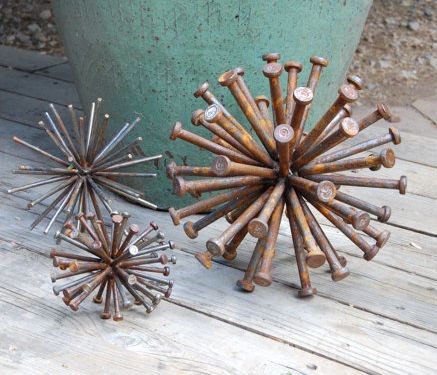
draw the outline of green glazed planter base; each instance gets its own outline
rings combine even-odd
[[[146,189],[145,198],[163,207],[186,205],[192,197],[181,199],[173,195],[164,171],[165,163],[172,159],[178,164],[208,166],[210,162],[209,153],[205,153],[195,147],[189,147],[182,141],[169,142],[168,137],[174,122],[180,120],[189,130],[192,110],[207,107],[202,100],[194,98],[192,92],[207,79],[211,84],[211,91],[226,104],[232,103],[228,109],[244,124],[248,125],[241,112],[234,104],[228,91],[217,84],[217,77],[226,70],[239,66],[245,69],[245,79],[253,95],[269,95],[268,80],[263,76],[261,55],[267,52],[281,52],[281,63],[291,59],[304,63],[306,69],[300,74],[299,85],[305,85],[309,71],[308,60],[313,55],[323,56],[331,62],[322,75],[309,120],[308,126],[328,108],[336,96],[357,45],[371,4],[371,0],[353,1],[288,1],[284,0],[268,1],[197,0],[193,1],[126,0],[111,0],[77,1],[53,0],[53,7],[71,65],[81,100],[85,109],[96,97],[104,97],[104,108],[111,113],[111,123],[116,126],[140,113],[143,119],[134,136],[143,136],[146,154],[164,154],[159,167],[160,176],[152,183],[146,182],[141,188]],[[285,90],[286,78],[284,73],[281,84]],[[140,182],[128,181],[134,186]]]

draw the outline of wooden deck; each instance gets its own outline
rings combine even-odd
[[[146,223],[153,216],[165,233],[178,244],[178,263],[172,270],[175,286],[171,300],[162,302],[155,313],[147,315],[139,307],[129,311],[122,322],[99,319],[100,306],[87,301],[76,314],[52,293],[50,249],[56,245],[51,235],[43,236],[41,229],[31,232],[27,229],[39,210],[29,212],[23,207],[36,195],[35,191],[7,195],[6,189],[34,180],[28,176],[11,174],[12,168],[26,160],[37,166],[43,162],[34,154],[10,141],[13,134],[51,150],[51,147],[36,124],[51,101],[64,109],[69,102],[81,109],[67,62],[62,59],[1,47],[0,56],[0,374],[48,374],[63,373],[108,374],[125,372],[129,374],[349,374],[437,374],[437,156],[437,132],[434,106],[421,102],[419,110],[409,106],[398,110],[412,122],[401,122],[403,141],[396,149],[398,159],[395,168],[380,171],[379,176],[394,177],[409,175],[408,194],[402,197],[394,191],[364,190],[360,196],[380,205],[387,204],[392,207],[392,219],[386,227],[392,232],[391,240],[372,262],[366,262],[350,242],[334,228],[326,224],[325,228],[336,248],[347,256],[351,276],[338,283],[333,283],[325,269],[312,271],[312,279],[319,292],[318,296],[303,301],[296,297],[298,279],[287,223],[282,224],[273,271],[274,283],[268,288],[257,287],[252,295],[237,291],[235,284],[253,249],[254,241],[250,239],[244,243],[237,259],[232,263],[217,261],[211,270],[206,270],[192,257],[195,251],[202,250],[206,239],[221,231],[226,224],[221,222],[204,231],[195,242],[188,240],[180,227],[174,227],[168,215],[124,203],[133,216],[133,222]],[[387,127],[383,124],[368,130],[367,134],[380,133]]]

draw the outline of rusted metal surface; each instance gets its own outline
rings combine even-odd
[[[170,297],[173,285],[173,281],[167,278],[170,271],[168,264],[176,264],[176,258],[159,252],[169,249],[175,249],[175,245],[172,241],[164,242],[162,234],[149,237],[148,235],[157,230],[158,226],[152,223],[141,233],[137,225],[131,224],[126,232],[123,227],[127,226],[129,217],[127,213],[111,215],[113,227],[110,235],[104,225],[100,227],[94,214],[90,213],[86,215],[80,213],[77,217],[85,231],[81,234],[72,222],[68,222],[65,226],[68,230],[64,234],[58,231],[54,238],[68,242],[88,255],[84,255],[58,250],[52,250],[50,255],[53,260],[53,266],[60,270],[51,276],[52,282],[73,277],[72,281],[66,281],[61,285],[57,284],[52,288],[55,295],[63,294],[63,302],[73,310],[77,311],[84,300],[97,290],[92,302],[99,304],[104,301],[104,307],[100,316],[103,320],[112,318],[115,322],[123,319],[122,311],[132,307],[132,302],[125,294],[130,294],[136,302],[143,305],[148,313],[152,312],[161,301],[162,295],[166,298]],[[163,275],[157,278],[154,274]],[[80,275],[79,279],[74,277]],[[113,308],[111,313],[111,303]]]
[[[280,174],[283,178],[289,174],[290,158],[290,153],[289,149],[290,147],[290,143],[294,137],[294,132],[291,126],[285,124],[277,125],[274,131],[274,138],[276,142],[278,154],[279,162],[279,168]]]
[[[288,72],[287,88],[287,92],[285,102],[286,107],[285,112],[286,116],[287,124],[290,124],[291,116],[294,110],[295,104],[293,94],[297,86],[298,75],[302,70],[302,64],[295,61],[287,61],[284,65],[284,69]]]
[[[302,141],[296,149],[296,158],[300,157],[304,153],[314,144],[329,124],[335,117],[341,109],[348,103],[352,103],[358,99],[358,95],[355,89],[348,85],[344,85],[340,87],[338,93],[339,95],[337,99],[325,113],[320,120],[316,123],[314,127]]]
[[[295,168],[299,169],[302,166],[307,164],[320,155],[326,152],[344,141],[357,135],[359,131],[358,123],[354,120],[346,116],[340,123],[337,129],[336,129],[324,139],[295,161]]]
[[[401,139],[400,132],[396,128],[390,127],[388,134],[382,135],[378,137],[358,143],[353,146],[346,148],[330,153],[326,154],[325,156],[321,157],[316,160],[317,163],[324,163],[336,161],[371,149],[391,142],[395,145],[401,144]]]
[[[394,189],[399,190],[399,194],[406,194],[407,182],[407,176],[401,176],[399,180],[393,179],[381,179],[366,177],[349,176],[345,175],[337,174],[326,174],[322,175],[311,175],[307,178],[314,181],[330,181],[337,185],[343,185],[363,187],[381,188],[388,189]]]
[[[211,268],[215,258],[221,256],[229,262],[238,256],[238,248],[248,235],[258,239],[242,278],[237,281],[238,288],[251,293],[256,285],[267,286],[271,284],[276,244],[283,212],[289,221],[301,286],[297,296],[306,298],[317,293],[310,280],[309,270],[327,264],[333,281],[340,281],[349,275],[346,258],[335,249],[318,220],[317,212],[324,216],[362,251],[366,260],[372,259],[387,242],[390,234],[370,225],[371,215],[383,223],[389,219],[391,211],[388,206],[380,207],[338,190],[344,185],[371,188],[395,189],[405,195],[407,179],[404,175],[398,180],[350,176],[336,172],[366,168],[375,171],[382,167],[391,168],[395,163],[395,153],[390,147],[375,154],[353,156],[391,142],[397,146],[400,142],[400,134],[394,127],[381,136],[340,149],[345,141],[360,134],[366,128],[380,119],[391,120],[390,111],[385,104],[378,105],[376,111],[358,121],[353,119],[351,104],[358,99],[358,92],[363,89],[363,82],[358,76],[347,76],[347,82],[338,90],[338,97],[309,133],[303,133],[322,71],[329,64],[326,59],[314,55],[310,60],[312,66],[306,86],[298,87],[298,75],[302,69],[302,64],[289,60],[282,66],[279,53],[270,53],[261,56],[266,63],[261,71],[269,80],[270,98],[261,95],[253,97],[244,79],[247,75],[242,67],[231,69],[220,76],[219,83],[230,90],[252,130],[246,129],[209,90],[209,84],[205,83],[196,91],[195,96],[203,98],[209,105],[204,111],[198,110],[193,113],[192,122],[196,125],[201,125],[214,134],[213,143],[184,130],[178,122],[173,130],[171,139],[181,138],[209,150],[216,155],[209,167],[176,166],[172,161],[167,165],[167,176],[173,180],[174,191],[178,196],[187,192],[199,196],[204,192],[220,192],[181,209],[170,208],[169,212],[176,226],[182,219],[191,215],[210,212],[196,221],[186,221],[183,227],[188,237],[196,239],[199,231],[216,221],[226,219],[229,225],[225,231],[206,242],[206,251],[197,252],[196,257],[204,267]],[[287,72],[287,88],[284,96],[279,79],[283,69]],[[195,176],[186,180],[180,175]]]
[[[326,163],[310,164],[302,167],[299,171],[301,174],[306,175],[335,172],[348,170],[361,169],[359,168],[379,169],[382,165],[386,168],[392,168],[395,163],[395,155],[393,150],[389,148],[382,151],[377,155],[376,154],[372,154],[365,157],[349,159]]]
[[[274,154],[275,147],[274,143],[270,137],[264,124],[258,108],[244,83],[243,78],[236,73],[235,69],[224,73],[220,76],[218,80],[221,85],[227,87],[230,91],[247,119],[251,124],[253,129],[264,146],[270,155]]]
[[[239,142],[230,134],[223,128],[219,125],[213,122],[208,122],[205,118],[205,112],[202,110],[195,110],[192,115],[191,121],[193,125],[198,126],[202,125],[205,128],[209,130],[209,131],[228,143],[241,152],[247,155],[251,155],[249,151]]]
[[[61,156],[53,155],[36,146],[32,145],[17,137],[13,137],[14,142],[26,147],[58,165],[55,167],[39,168],[23,165],[12,172],[16,174],[25,174],[55,176],[34,183],[7,190],[11,193],[34,188],[39,186],[56,184],[53,188],[28,204],[29,209],[51,197],[55,198],[52,202],[31,226],[31,230],[53,211],[51,219],[43,232],[48,233],[56,219],[65,211],[66,217],[65,222],[76,213],[90,208],[101,217],[100,203],[110,214],[113,210],[112,205],[104,190],[108,190],[146,207],[156,209],[156,205],[144,199],[144,194],[133,189],[122,183],[113,180],[116,178],[137,177],[145,178],[156,177],[156,173],[122,172],[125,168],[158,160],[162,155],[147,157],[138,157],[139,152],[144,155],[139,145],[143,138],[139,137],[124,146],[123,141],[141,120],[138,116],[132,123],[127,123],[108,141],[104,143],[104,132],[108,124],[109,114],[99,115],[102,99],[98,98],[96,102],[92,103],[89,118],[78,117],[72,105],[68,106],[70,117],[69,122],[71,130],[67,129],[67,123],[62,119],[54,105],[50,104],[50,113],[45,111],[45,121],[40,121],[39,124],[56,145]],[[90,201],[93,207],[86,207]]]
[[[233,122],[225,114],[222,108],[215,104],[211,104],[205,111],[205,117],[208,121],[212,121],[218,124],[255,157],[255,159],[260,161],[271,166],[273,162],[268,154],[253,138],[239,123]]]
[[[233,162],[225,156],[217,156],[213,161],[211,169],[214,176],[243,176],[245,175],[262,177],[269,179],[275,179],[278,177],[278,173],[273,169],[255,166],[237,163]]]
[[[258,269],[255,274],[253,279],[256,284],[262,286],[268,286],[272,283],[271,271],[273,258],[275,254],[275,249],[280,227],[280,224],[283,213],[285,201],[282,196],[279,201],[275,206],[270,218],[268,230],[267,234],[260,239],[265,240],[264,250],[260,260]],[[256,266],[254,270],[256,270]]]
[[[267,64],[263,67],[263,75],[269,79],[270,90],[275,124],[277,125],[286,123],[285,110],[283,106],[283,102],[282,89],[281,89],[279,77],[282,73],[283,69],[282,65],[276,62],[272,62]]]
[[[333,248],[326,236],[321,227],[318,223],[311,211],[308,207],[304,199],[301,196],[299,199],[306,219],[313,235],[320,248],[325,255],[326,259],[331,271],[331,277],[333,281],[339,281],[343,279],[349,275],[349,270],[345,267],[343,267],[340,261],[336,252]]]
[[[254,237],[259,238],[265,238],[268,234],[269,227],[268,223],[274,211],[280,203],[285,189],[285,180],[280,180],[273,190],[267,202],[262,209],[259,214],[256,218],[251,220],[248,226],[248,230],[250,234]]]
[[[259,165],[260,163],[248,157],[241,153],[230,150],[225,147],[218,145],[211,141],[197,135],[182,128],[182,124],[180,122],[176,122],[171,133],[170,138],[172,140],[179,138],[198,146],[215,154],[220,155],[226,155],[232,160],[243,163],[254,165]]]

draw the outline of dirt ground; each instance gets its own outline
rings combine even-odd
[[[383,101],[390,104],[401,105],[407,104],[419,97],[437,93],[437,32],[437,0],[375,0],[371,9],[362,38],[354,56],[350,71],[362,77],[367,85],[361,96],[361,102],[365,104]],[[59,38],[49,0],[0,0],[0,44],[39,51],[46,54],[63,55],[62,43]]]
[[[361,95],[361,101],[371,103],[382,101],[392,104],[405,105],[418,98],[437,93],[437,0],[375,0],[369,14],[363,34],[349,71],[362,77],[367,86]]]

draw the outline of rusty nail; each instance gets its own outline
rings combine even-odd
[[[300,157],[296,159],[294,165],[297,170],[302,166],[307,164],[319,156],[347,139],[351,138],[357,135],[359,131],[359,127],[357,122],[349,117],[345,117],[340,123],[337,129],[331,133],[319,143],[312,147],[309,151],[305,153]]]
[[[393,116],[387,104],[383,103],[384,104],[378,104],[376,110],[358,121],[359,125],[361,131],[365,129],[379,120],[383,118],[387,121],[389,121],[390,122]]]
[[[263,68],[263,75],[269,79],[270,90],[272,101],[272,106],[274,115],[275,125],[286,124],[285,109],[284,111],[282,92],[279,80],[279,76],[280,76],[283,70],[282,65],[276,62],[266,63]]]
[[[212,254],[217,256],[222,255],[225,251],[225,244],[228,242],[259,212],[266,202],[271,193],[273,188],[271,186],[251,204],[218,238],[212,238],[208,240],[206,245],[208,250]]]
[[[338,150],[328,154],[322,156],[318,158],[313,162],[317,163],[323,163],[336,161],[359,153],[392,142],[396,145],[401,144],[401,139],[400,132],[395,128],[390,127],[388,133],[384,135],[371,139],[359,143],[350,147]]]
[[[287,61],[284,65],[284,69],[288,74],[286,100],[285,98],[286,108],[285,112],[286,116],[286,124],[291,124],[291,119],[294,109],[295,105],[294,98],[294,91],[297,86],[298,73],[302,72],[302,64],[295,61]]]
[[[275,127],[274,132],[274,138],[276,142],[277,149],[279,158],[279,171],[281,176],[285,177],[289,174],[290,160],[290,144],[294,137],[294,132],[291,126],[284,124],[280,124]]]
[[[392,168],[395,163],[395,152],[390,148],[381,151],[378,155],[372,154],[368,156],[359,158],[342,160],[326,163],[318,163],[306,165],[299,169],[299,173],[303,175],[308,175],[343,171],[362,168],[369,168],[373,170],[377,169],[382,166],[388,168]]]
[[[339,96],[331,106],[325,113],[308,134],[296,148],[296,158],[298,158],[315,143],[326,127],[333,119],[342,108],[348,103],[352,103],[358,99],[358,94],[355,89],[348,85],[344,85],[340,87],[338,92]]]

